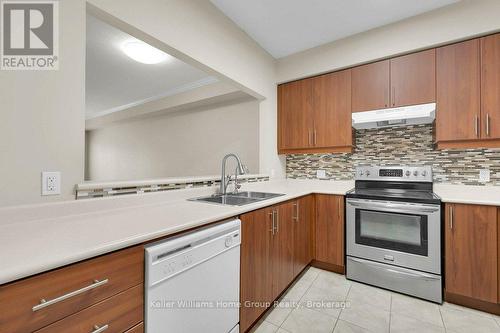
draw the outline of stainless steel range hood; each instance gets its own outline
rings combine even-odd
[[[356,129],[385,128],[384,127],[400,126],[431,123],[435,120],[436,103],[431,103],[427,104],[424,104],[409,106],[361,112],[352,112],[352,127]]]

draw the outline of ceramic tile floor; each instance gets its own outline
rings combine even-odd
[[[408,333],[440,333],[487,333],[500,332],[500,317],[482,312],[447,303],[440,305],[347,280],[344,276],[315,268],[310,267],[287,291],[281,299],[279,304],[268,312],[251,332],[258,333],[370,333],[386,332],[395,333],[403,332]]]

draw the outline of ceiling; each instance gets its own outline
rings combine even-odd
[[[93,118],[124,110],[141,104],[198,88],[202,86],[217,82],[217,79],[200,70],[173,57],[165,62],[153,65],[143,64],[131,59],[121,51],[121,46],[125,42],[135,38],[87,13],[86,70],[86,119]]]
[[[211,2],[233,21],[275,58],[279,58],[352,35],[401,20],[457,2],[458,0],[298,0],[211,0]]]

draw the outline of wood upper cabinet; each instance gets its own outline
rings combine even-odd
[[[353,142],[351,123],[351,69],[337,72],[324,75],[313,78],[313,90],[314,126],[313,139],[314,147],[344,147],[351,149]]]
[[[391,96],[390,105],[392,107],[432,103],[436,101],[436,74],[435,49],[432,49],[424,51],[410,54],[394,58],[390,60],[390,82],[391,86],[390,95]]]
[[[346,70],[284,84],[278,86],[278,150],[279,154],[290,153],[348,152],[352,151],[351,108],[351,70]]]
[[[352,112],[366,111],[371,110],[381,109],[389,107],[390,99],[390,60],[385,60],[383,61],[377,62],[356,67],[352,69]]]
[[[339,270],[343,270],[344,264],[344,196],[322,195],[316,195],[315,244],[315,260],[325,263],[333,265]]]
[[[435,102],[436,98],[436,89],[435,82],[436,72],[435,49],[423,51],[406,55],[353,68],[352,71],[352,112],[367,111],[387,108],[429,103]]]
[[[297,199],[292,205],[294,210],[292,218],[294,227],[294,276],[296,276],[312,261],[312,229],[314,218],[314,197],[311,195]]]
[[[437,51],[437,106],[436,139],[438,142],[443,141],[455,141],[476,139],[480,137],[480,66],[479,40],[477,39],[467,41],[438,48]]]
[[[493,303],[498,303],[498,238],[497,207],[491,206],[456,204],[446,204],[445,221],[445,286],[446,292]]]
[[[312,97],[312,87],[313,79],[306,79],[283,84],[278,86],[278,146],[279,150],[295,149],[299,149],[312,147],[313,125],[313,119],[312,114],[313,110]]]
[[[496,34],[481,38],[480,42],[481,50],[481,99],[482,129],[481,133],[483,139],[500,139],[500,34]]]
[[[274,299],[272,293],[272,260],[273,224],[272,215],[275,208],[269,207],[241,215],[241,235],[240,290],[240,301],[242,305],[240,308],[240,324],[242,332],[246,331],[261,314],[265,311],[265,307],[261,306],[251,306],[245,302],[253,302],[261,303],[272,302]]]

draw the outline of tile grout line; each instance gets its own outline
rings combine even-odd
[[[300,302],[309,289],[311,288],[313,284],[319,276],[319,271],[317,275],[310,284],[309,286],[304,293],[300,298],[298,301],[299,303],[299,308],[300,306]],[[279,327],[278,330],[281,329],[285,330],[286,332],[290,332],[289,331],[283,328],[283,324],[285,323],[288,318],[296,308],[294,307],[288,314],[283,321]],[[296,282],[300,282],[300,278],[299,280]],[[301,279],[303,277],[302,275]],[[310,267],[312,267],[311,265]]]
[[[389,316],[389,333],[391,332],[391,328],[392,314],[393,297],[393,295],[391,291],[390,297],[390,301]]]

